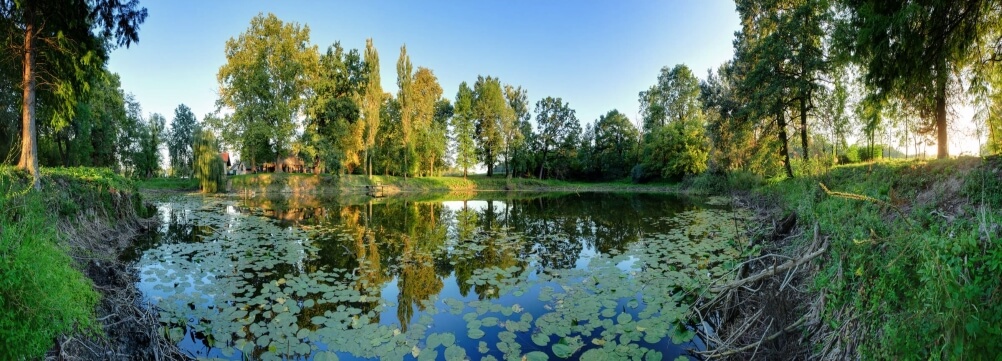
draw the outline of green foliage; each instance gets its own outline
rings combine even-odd
[[[177,177],[190,177],[193,173],[193,162],[192,145],[194,141],[194,137],[198,129],[197,119],[191,109],[184,104],[180,104],[175,110],[174,118],[172,119],[169,130],[166,135],[166,144],[168,151],[170,162],[171,175]]]
[[[259,14],[251,20],[250,27],[236,38],[231,38],[226,42],[225,51],[227,62],[219,68],[218,76],[220,91],[219,105],[234,111],[224,118],[220,136],[254,165],[263,160],[259,156],[272,160],[287,156],[291,150],[292,137],[298,125],[297,118],[304,110],[307,90],[318,62],[318,52],[316,46],[309,44],[309,26],[301,26],[297,23],[285,23],[273,14]]]
[[[379,61],[379,56],[371,38],[366,40],[366,47],[364,55],[364,72],[367,82],[362,99],[363,119],[365,123],[365,128],[363,134],[365,155],[364,158],[368,175],[372,175],[372,168],[371,164],[372,160],[371,154],[376,142],[376,137],[380,127],[381,109],[384,103],[384,96],[380,82]]]
[[[466,82],[462,82],[457,93],[455,103],[455,113],[452,119],[453,136],[455,140],[456,166],[463,171],[464,178],[467,175],[468,169],[476,165],[475,126],[473,108],[473,101],[474,97],[473,90],[468,86]]]
[[[847,164],[858,163],[861,161],[860,152],[860,147],[856,145],[851,145],[842,152],[839,156],[839,164]]]
[[[831,238],[830,254],[815,280],[815,289],[826,294],[826,317],[832,322],[850,322],[842,312],[849,309],[861,316],[862,327],[852,332],[867,335],[859,349],[862,358],[885,359],[901,358],[968,359],[990,358],[1002,351],[996,340],[1002,336],[1002,298],[997,291],[1002,285],[997,273],[1002,269],[1002,246],[992,240],[998,237],[998,224],[1002,217],[995,205],[1001,193],[997,180],[998,162],[968,158],[953,161],[919,162],[880,162],[866,165],[834,167],[828,174],[773,183],[759,190],[799,214],[800,222],[818,225],[821,233]],[[885,201],[905,212],[906,221],[892,208],[875,203],[826,195],[817,184],[820,180],[834,191],[857,194]],[[959,208],[945,208],[952,204]]]
[[[487,169],[488,176],[493,175],[495,165],[498,163],[498,159],[504,151],[505,143],[504,132],[505,124],[515,117],[507,102],[499,78],[479,76],[473,87],[472,113],[475,120],[476,150],[477,158]]]
[[[700,122],[692,120],[675,122],[663,127],[658,128],[647,134],[643,154],[643,163],[646,170],[666,179],[676,179],[686,175],[699,174],[707,170],[707,161],[709,153],[709,142],[705,134],[704,128]]]
[[[640,139],[639,132],[626,116],[617,110],[613,110],[599,117],[594,126],[594,161],[598,166],[597,173],[601,179],[619,179],[628,175],[630,170],[637,161],[637,149]]]
[[[218,142],[210,131],[206,130],[202,130],[196,135],[193,145],[193,153],[195,161],[194,173],[199,182],[202,192],[207,193],[215,193],[225,191],[225,166],[221,157],[219,150]]]
[[[53,339],[63,334],[77,332],[94,335],[101,331],[94,317],[94,309],[99,297],[86,277],[73,267],[74,262],[66,253],[65,245],[61,244],[55,225],[57,221],[53,206],[47,203],[43,193],[36,191],[26,191],[30,185],[24,174],[4,168],[0,170],[0,188],[4,189],[0,197],[0,254],[4,255],[0,267],[0,351],[0,358],[10,360],[41,358],[52,345]],[[111,184],[125,181],[108,171],[81,170],[80,174],[106,180]],[[61,170],[55,174],[68,174]]]
[[[858,150],[859,160],[864,162],[876,160],[881,159],[883,155],[883,150],[882,146],[878,144],[874,144],[873,146],[869,146],[861,147]]]
[[[572,161],[577,157],[576,153],[580,143],[581,129],[579,122],[575,114],[575,110],[569,107],[569,103],[565,102],[560,98],[547,97],[537,101],[535,108],[537,131],[537,141],[540,148],[541,156],[539,174],[540,179],[545,177],[561,179],[567,178],[572,170]]]
[[[346,52],[337,41],[321,55],[318,71],[312,87],[313,92],[306,109],[307,114],[305,131],[303,135],[303,157],[318,159],[326,170],[333,173],[350,173],[363,164],[362,153],[364,146],[363,132],[366,124],[361,120],[361,98],[366,86],[365,68],[358,50],[354,49]]]

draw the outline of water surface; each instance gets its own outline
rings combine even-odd
[[[232,359],[471,359],[475,360],[610,359],[673,360],[703,346],[683,318],[694,298],[712,280],[724,277],[737,258],[744,213],[669,195],[597,193],[567,194],[486,193],[417,200],[409,199],[227,198],[176,196],[157,202],[163,224],[134,251],[141,278],[139,287],[158,308],[170,336],[191,356]]]

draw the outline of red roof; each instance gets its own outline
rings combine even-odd
[[[221,157],[224,163],[229,164],[230,161],[228,152],[223,152],[221,155]]]

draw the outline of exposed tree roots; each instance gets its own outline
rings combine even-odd
[[[175,344],[167,340],[157,318],[156,309],[146,302],[136,287],[137,273],[130,263],[119,259],[120,255],[142,231],[157,225],[157,219],[142,219],[136,213],[131,203],[133,195],[112,194],[117,215],[97,214],[93,211],[78,215],[76,219],[62,221],[58,226],[70,247],[70,253],[78,265],[93,282],[102,297],[96,310],[96,317],[104,332],[104,336],[65,335],[56,340],[56,346],[47,353],[46,360],[180,360],[189,358],[182,354]],[[111,225],[108,219],[116,219],[115,223]]]
[[[740,360],[763,359],[826,359],[839,360],[855,358],[859,324],[853,317],[858,314],[853,310],[840,310],[838,314],[825,316],[839,321],[840,329],[831,329],[829,322],[821,322],[825,307],[825,293],[812,290],[808,287],[817,266],[815,260],[826,256],[829,244],[828,237],[819,234],[817,225],[811,226],[813,234],[807,243],[792,250],[791,240],[804,236],[805,226],[796,224],[796,217],[792,215],[773,225],[771,231],[754,231],[748,247],[760,246],[762,250],[737,267],[733,278],[711,286],[699,298],[691,314],[702,326],[696,330],[707,346],[706,350],[693,353],[705,359],[731,359]],[[758,210],[762,219],[768,219],[771,212]]]

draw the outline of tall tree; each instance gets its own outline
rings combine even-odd
[[[413,168],[428,171],[424,173],[431,176],[437,163],[441,163],[441,159],[445,154],[447,138],[447,121],[452,112],[449,102],[441,103],[443,90],[434,74],[429,68],[419,67],[414,75],[414,83],[412,87],[412,125],[416,136],[415,153],[422,160],[414,162],[419,166]],[[449,114],[439,114],[440,110]],[[439,116],[446,116],[440,120]]]
[[[365,72],[367,81],[363,98],[362,97],[363,117],[366,125],[364,135],[365,142],[364,155],[368,177],[371,178],[372,172],[371,157],[371,153],[376,141],[376,135],[380,127],[380,110],[383,103],[384,94],[381,87],[379,69],[379,56],[371,38],[366,40],[366,47],[364,55]]]
[[[198,126],[196,117],[189,107],[181,103],[175,110],[174,118],[172,119],[170,129],[166,140],[171,167],[173,171],[174,176],[179,176],[186,177],[191,176],[193,160],[192,150],[192,146]]]
[[[796,85],[791,75],[795,72],[794,64],[789,60],[790,48],[784,33],[777,31],[786,20],[781,15],[786,13],[786,4],[778,0],[762,1],[742,0],[737,2],[737,9],[742,22],[742,30],[737,34],[734,42],[735,52],[735,66],[742,75],[739,90],[742,99],[746,100],[742,116],[764,129],[774,129],[778,136],[780,156],[787,176],[793,178],[793,173],[790,158],[787,115],[794,100],[791,95]],[[775,128],[768,123],[775,120]]]
[[[506,174],[510,180],[514,172],[514,158],[518,155],[524,153],[525,137],[521,131],[521,126],[523,122],[528,122],[531,115],[529,109],[529,104],[527,91],[520,86],[516,87],[509,85],[505,85],[505,97],[508,103],[508,107],[511,112],[507,118],[502,122],[502,135],[504,138],[504,158]]]
[[[164,116],[158,113],[152,113],[145,122],[140,123],[139,149],[136,160],[134,162],[136,166],[135,175],[144,178],[151,178],[157,176],[162,168],[162,162],[161,151],[165,137],[165,132],[166,120]]]
[[[464,178],[467,177],[468,169],[476,165],[476,153],[474,112],[473,108],[474,92],[465,81],[460,84],[456,97],[454,114],[452,118],[452,127],[455,140],[456,166],[462,169]]]
[[[474,84],[473,110],[476,121],[476,132],[478,143],[477,152],[480,162],[486,166],[488,177],[492,176],[499,154],[503,151],[504,139],[501,127],[506,118],[511,116],[511,112],[505,99],[499,78],[478,76],[478,80]]]
[[[317,165],[340,174],[344,171],[350,173],[363,162],[360,155],[364,146],[363,134],[365,125],[361,120],[361,103],[366,83],[365,65],[357,48],[346,52],[337,41],[320,58],[320,63],[312,87],[312,96],[307,107],[306,129],[304,133],[306,152],[311,154],[317,161]]]
[[[4,21],[2,29],[10,39],[23,38],[22,47],[13,47],[15,56],[21,59],[22,77],[22,113],[21,154],[18,167],[31,173],[35,189],[40,188],[38,168],[37,143],[36,94],[39,75],[44,74],[42,83],[52,86],[47,90],[62,100],[69,116],[76,99],[85,88],[80,84],[79,79],[86,79],[79,73],[90,71],[97,65],[103,65],[109,49],[114,46],[127,46],[138,41],[139,25],[144,22],[147,15],[146,8],[139,7],[138,0],[121,1],[117,0],[88,1],[83,0],[1,0],[0,5],[0,16]]]
[[[850,51],[852,59],[865,68],[865,83],[880,97],[901,97],[918,101],[926,112],[933,115],[931,120],[937,136],[937,157],[942,158],[949,157],[947,116],[948,86],[952,74],[963,68],[976,54],[976,45],[988,31],[998,27],[999,15],[999,2],[994,0],[932,0],[901,2],[870,0],[841,0],[847,15],[840,32],[843,48]]]
[[[414,115],[413,83],[414,81],[412,76],[413,68],[409,57],[407,54],[405,44],[400,48],[400,54],[397,64],[397,79],[398,91],[397,100],[400,104],[401,108],[401,137],[403,152],[403,175],[405,179],[412,170],[408,163],[414,152],[411,140],[411,134],[413,131],[412,119]]]
[[[249,28],[235,39],[231,38],[226,42],[225,51],[227,63],[220,67],[217,78],[220,84],[219,106],[232,109],[232,113],[225,118],[223,138],[229,143],[235,145],[243,156],[250,155],[251,166],[255,167],[258,154],[269,154],[276,162],[276,171],[281,169],[278,165],[291,149],[292,137],[298,126],[298,117],[304,109],[308,87],[318,60],[317,47],[309,44],[309,26],[301,26],[297,23],[285,23],[272,13],[267,15],[259,14],[252,19]]]
[[[636,146],[640,137],[639,132],[625,115],[616,110],[612,110],[599,117],[594,126],[594,160],[598,167],[597,171],[604,179],[618,179],[626,176],[635,162],[636,156]]]
[[[538,101],[535,106],[537,130],[541,147],[541,161],[539,169],[539,179],[543,178],[545,170],[551,166],[549,157],[557,150],[572,145],[576,146],[577,136],[581,131],[580,126],[574,110],[569,107],[569,103],[564,102],[561,98],[547,97]]]
[[[705,134],[705,119],[701,102],[699,81],[686,65],[677,65],[672,68],[664,67],[659,75],[657,83],[648,90],[640,93],[640,102],[644,128],[644,172],[666,178],[699,173],[705,170],[709,149]]]

